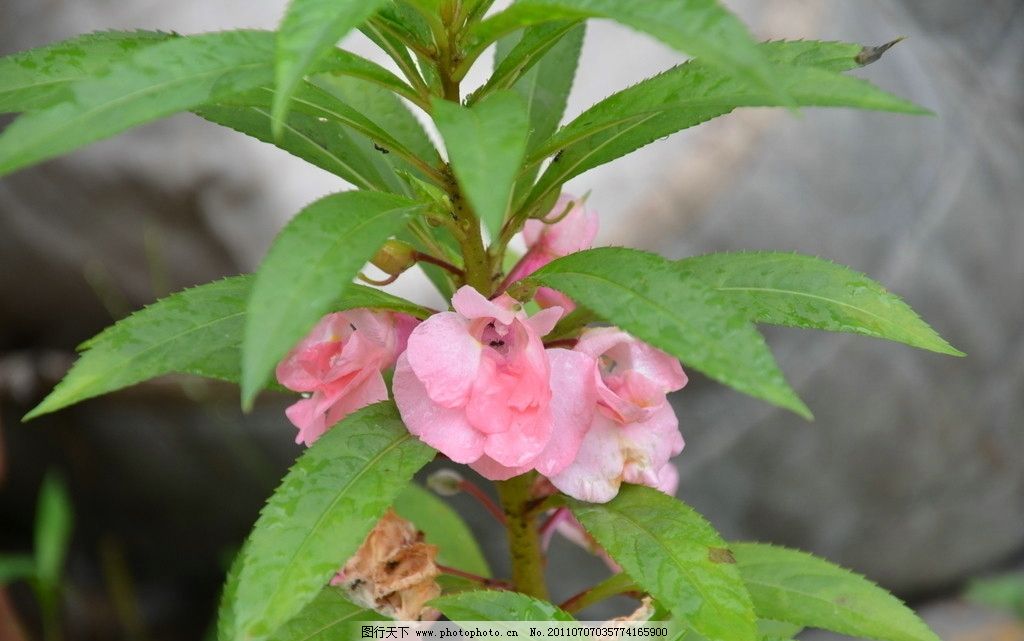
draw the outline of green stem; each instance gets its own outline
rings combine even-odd
[[[570,613],[580,612],[590,606],[613,596],[636,591],[637,587],[630,577],[623,573],[612,576],[563,602],[559,607],[563,610]]]
[[[517,591],[539,599],[548,600],[549,598],[543,572],[544,566],[539,534],[534,522],[536,512],[530,509],[533,502],[530,492],[535,476],[534,474],[525,474],[505,481],[497,482],[498,494],[506,514],[509,543],[512,565],[513,585]]]

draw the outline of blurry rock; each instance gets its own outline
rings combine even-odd
[[[1024,137],[1024,5],[1008,1],[970,7],[971,20],[959,20],[966,4],[933,2],[879,3],[880,12],[865,11],[864,5],[830,6],[820,26],[823,36],[877,43],[903,33],[912,37],[862,73],[885,87],[934,110],[938,116],[923,118],[833,110],[809,110],[797,120],[782,113],[745,112],[706,127],[693,154],[682,158],[650,188],[655,195],[635,213],[654,225],[629,224],[618,237],[678,257],[718,250],[767,249],[809,253],[854,266],[900,294],[968,357],[956,360],[864,338],[790,330],[769,330],[769,339],[787,375],[818,417],[812,424],[714,385],[697,383],[675,397],[688,448],[680,459],[682,494],[732,538],[758,537],[807,549],[854,568],[904,593],[941,589],[1024,548],[1024,296],[1024,218],[1021,214]]]

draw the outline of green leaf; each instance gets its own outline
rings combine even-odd
[[[516,43],[515,33],[498,42],[496,57],[500,62],[489,84],[496,83],[500,87],[503,78],[514,80],[513,90],[520,94],[526,102],[531,130],[527,146],[528,150],[538,147],[556,131],[564,114],[577,68],[585,33],[585,23],[566,21],[540,25],[527,29]],[[514,202],[530,191],[540,166],[535,164],[519,175],[515,189]]]
[[[514,182],[526,150],[528,131],[527,113],[521,98],[509,90],[490,95],[469,109],[448,101],[436,100],[433,104],[433,118],[444,139],[453,171],[467,198],[494,239],[500,231],[510,202]]]
[[[35,528],[35,542],[36,578],[45,590],[50,590],[59,585],[70,539],[73,521],[72,509],[64,486],[59,477],[51,472],[46,475],[39,494]]]
[[[558,154],[534,190],[531,200],[537,200],[556,190],[566,181],[595,167],[625,155],[661,138],[728,113],[739,107],[783,105],[775,94],[736,80],[699,60],[681,65],[615,94],[596,104],[567,125],[530,154],[526,164],[536,164],[549,155]],[[928,113],[913,104],[882,91],[863,80],[828,70],[849,53],[851,46],[838,43],[775,42],[759,47],[771,62],[776,84],[800,106],[847,107],[917,114]]]
[[[533,281],[561,291],[608,322],[677,357],[684,363],[729,386],[810,418],[810,412],[785,381],[763,339],[754,326],[712,289],[699,281],[684,278],[675,264],[654,254],[623,248],[600,248],[572,254],[554,261],[529,277]]]
[[[568,499],[570,509],[587,531],[636,582],[696,632],[713,641],[753,641],[756,637],[754,611],[728,547],[710,525],[690,507],[652,488],[624,484],[617,497],[606,504],[594,504]]]
[[[15,555],[0,555],[0,587],[17,581],[29,579],[36,577],[37,571],[36,560],[29,555],[17,554]]]
[[[479,590],[440,597],[431,601],[430,605],[439,610],[452,621],[560,621],[570,622],[575,620],[572,616],[550,603],[517,592],[490,590]]]
[[[357,191],[335,194],[322,198],[301,211],[278,235],[257,273],[249,302],[244,332],[241,385],[244,405],[249,408],[257,392],[264,386],[276,364],[287,352],[331,307],[334,302],[346,292],[355,277],[386,239],[401,229],[419,206],[413,201],[393,195]]]
[[[685,277],[697,279],[719,292],[729,304],[741,310],[747,318],[755,322],[854,333],[896,341],[927,350],[954,355],[964,355],[944,340],[907,305],[876,282],[853,270],[816,257],[774,252],[714,253],[677,262]]]
[[[358,632],[353,628],[359,621],[385,621],[390,620],[372,610],[362,608],[348,601],[340,588],[328,587],[321,590],[313,600],[296,616],[280,628],[271,637],[272,641],[335,641],[358,638]]]
[[[107,31],[94,33],[11,55],[0,59],[0,113],[28,111],[48,107],[71,98],[73,94],[67,89],[70,83],[97,76],[114,63],[124,59],[137,50],[170,38],[170,34],[152,31]]]
[[[519,0],[509,8],[483,21],[470,32],[470,49],[475,52],[509,32],[531,25],[558,20],[590,18],[607,18],[651,35],[678,50],[704,60],[726,74],[777,96],[785,103],[786,94],[775,85],[776,80],[744,25],[716,0],[647,0],[643,2],[624,2],[620,0]]]
[[[322,92],[306,87],[301,87],[294,98],[280,136],[275,137],[272,131],[270,105],[273,95],[270,89],[256,91],[243,98],[235,98],[232,103],[201,107],[196,113],[204,118],[279,147],[342,178],[359,189],[393,191],[396,184],[394,180],[388,181],[384,176],[393,173],[387,165],[377,160],[380,153],[373,149],[373,144],[346,124],[336,118],[308,113],[308,103],[318,104],[325,100]],[[325,105],[325,110],[336,111],[339,105]]]
[[[489,567],[472,532],[455,510],[431,492],[413,483],[408,486],[395,500],[394,509],[403,518],[410,521],[420,530],[424,532],[426,542],[438,547],[437,563],[483,577],[492,576]]]
[[[277,38],[276,65],[276,92],[272,113],[276,125],[283,125],[291,97],[302,79],[318,61],[334,49],[335,44],[348,32],[370,17],[384,4],[387,0],[291,0],[281,23]]]
[[[797,634],[803,630],[803,626],[784,622],[775,621],[767,619],[759,619],[757,622],[758,634],[761,641],[788,641],[795,638]]]
[[[216,641],[233,641],[236,626],[235,611],[235,606],[241,571],[244,564],[247,545],[243,544],[233,559],[221,590],[218,606],[216,625]]]
[[[826,629],[848,635],[885,641],[938,641],[938,637],[908,608],[895,597],[861,576],[803,552],[755,543],[736,543],[732,548],[740,572],[753,600],[758,616],[803,626]]]
[[[107,74],[69,85],[70,100],[40,111],[24,114],[8,127],[0,138],[0,175],[59,155],[149,121],[198,106],[272,81],[272,35],[264,32],[248,31],[228,31],[170,40],[142,48],[125,60],[112,66]]]
[[[123,319],[81,345],[85,352],[47,398],[25,416],[24,421],[58,410],[83,400],[170,373],[192,374],[236,383],[240,381],[242,339],[246,307],[253,277],[245,274],[178,292]],[[365,308],[403,312],[418,318],[427,318],[430,310],[380,290],[353,283],[331,306],[332,311]]]
[[[373,404],[347,417],[313,444],[298,460],[263,509],[249,539],[234,605],[237,639],[265,639],[302,610],[328,583],[331,578],[356,550],[393,500],[406,486],[413,474],[435,456],[434,451],[407,432],[392,402]]]
[[[85,351],[65,377],[42,402],[24,417],[28,420],[90,398],[172,372],[188,373],[237,382],[239,348],[250,281],[248,275],[226,279],[176,293],[128,316],[83,344]]]

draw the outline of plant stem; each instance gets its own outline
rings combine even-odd
[[[510,589],[511,585],[504,581],[496,579],[491,579],[470,573],[451,567],[438,564],[436,568],[443,574],[459,577],[472,581],[486,587],[491,588]]]
[[[637,586],[624,572],[613,576],[585,590],[563,602],[559,607],[568,613],[575,613],[603,600],[617,595],[637,591]]]
[[[549,598],[543,573],[544,567],[539,534],[534,525],[534,514],[530,509],[532,502],[530,491],[536,475],[530,473],[497,483],[498,493],[506,513],[509,544],[512,563],[513,585],[517,591],[544,600]]]

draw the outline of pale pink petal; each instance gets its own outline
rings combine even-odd
[[[642,374],[662,387],[665,392],[675,391],[683,388],[687,382],[687,378],[678,360],[662,351],[642,341],[629,337],[629,340],[612,347],[606,351],[609,357],[627,364],[628,368]]]
[[[401,313],[394,313],[395,331],[395,343],[393,355],[390,364],[394,364],[399,356],[406,351],[409,337],[414,329],[420,324],[420,320],[407,314]]]
[[[562,349],[549,349],[547,352],[551,370],[551,390],[552,394],[550,406],[552,429],[551,437],[544,449],[533,462],[533,467],[546,476],[559,474],[575,459],[593,418],[596,401],[596,393],[593,374],[596,364],[592,358],[580,353]]]
[[[410,366],[433,400],[444,407],[453,408],[464,405],[475,381],[483,347],[469,332],[469,321],[457,313],[443,312],[432,316],[416,327],[409,337],[406,354]]]
[[[389,399],[389,394],[386,384],[379,370],[372,370],[365,380],[345,390],[345,393],[340,395],[327,411],[326,422],[327,428],[331,427],[348,415],[366,406]]]
[[[584,501],[596,503],[604,503],[610,501],[618,492],[623,467],[625,460],[619,446],[619,425],[598,411],[574,461],[560,473],[549,477],[553,485],[565,494]]]
[[[540,311],[528,319],[525,323],[539,336],[544,336],[552,330],[565,313],[561,307],[553,306]]]
[[[395,371],[393,382],[394,398],[404,422],[411,433],[458,463],[473,463],[483,454],[484,436],[469,424],[462,410],[443,407],[432,400],[409,364],[407,353],[399,358]]]
[[[312,397],[300,400],[288,407],[285,411],[287,417],[298,429],[295,442],[310,446],[327,430],[325,412],[321,393],[315,393]]]
[[[460,288],[454,295],[452,299],[452,305],[456,312],[469,319],[486,318],[492,318],[503,324],[508,325],[516,318],[516,312],[514,308],[519,306],[518,302],[504,294],[493,300],[489,300],[472,287],[467,285]]]
[[[566,295],[556,290],[545,287],[541,287],[537,289],[534,300],[543,308],[554,308],[559,307],[564,310],[564,314],[570,313],[576,309],[576,304]]]
[[[548,407],[515,413],[511,423],[505,431],[487,435],[483,451],[500,464],[511,467],[521,466],[529,463],[543,450],[551,436],[552,427]]]
[[[341,342],[334,341],[311,344],[291,352],[277,365],[276,375],[278,382],[292,391],[303,392],[311,392],[323,385],[332,359],[341,349]]]
[[[619,344],[634,340],[629,334],[616,327],[597,327],[586,329],[581,335],[574,349],[599,359],[603,354]]]
[[[655,488],[670,496],[675,496],[678,489],[680,479],[678,470],[674,464],[669,461],[658,473],[658,482]]]
[[[629,423],[620,428],[620,446],[624,453],[625,461],[622,473],[623,480],[633,483],[655,486],[659,483],[659,473],[671,457],[678,455],[683,450],[684,442],[678,428],[678,421],[672,406],[667,403],[646,421],[639,423]]]
[[[469,466],[475,471],[486,479],[494,481],[502,481],[530,471],[533,468],[529,465],[513,467],[504,466],[488,456],[485,455]]]
[[[552,257],[544,253],[538,248],[532,248],[517,262],[507,278],[507,282],[511,283],[521,279],[533,273],[551,261]],[[538,221],[528,221],[527,224],[531,222],[540,222]]]

